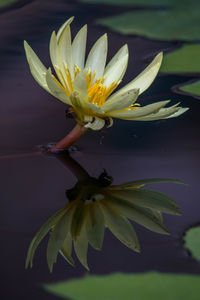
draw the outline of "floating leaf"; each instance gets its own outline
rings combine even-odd
[[[199,73],[200,75],[200,44],[191,44],[189,45],[185,45],[182,47],[166,54],[164,56],[163,62],[161,66],[160,71],[164,73],[177,74],[182,73],[187,75]]]
[[[185,94],[187,94],[194,97],[195,98],[200,99],[200,80],[195,81],[193,80],[192,82],[188,82],[185,84],[177,86],[177,88],[173,90],[177,91],[180,91]]]
[[[5,6],[13,4],[17,2],[19,0],[1,0],[0,4],[0,8],[2,7],[6,7]]]
[[[100,4],[115,5],[120,5],[131,6],[129,5],[136,6],[149,6],[147,7],[154,6],[161,6],[173,3],[174,0],[79,0],[80,2],[96,4]]]
[[[200,293],[200,277],[196,275],[167,274],[154,272],[148,272],[150,273],[136,274],[127,274],[119,273],[103,276],[86,276],[82,278],[54,284],[45,285],[45,289],[52,294],[65,298],[75,300],[120,300],[124,299],[129,300],[153,300],[157,299],[164,300],[197,300]]]
[[[191,45],[186,45],[165,55],[160,71],[164,73],[174,74],[189,75],[200,75],[200,44],[189,44]],[[178,93],[185,94],[192,96],[198,99],[200,98],[200,80],[193,80],[188,82],[179,84],[173,87],[173,91]]]
[[[200,9],[200,2],[197,0],[190,0],[192,1],[184,0],[181,1],[177,0],[173,0],[171,7],[163,9],[139,10],[126,13],[111,17],[104,18],[97,20],[98,23],[123,34],[135,34],[144,36],[149,38],[163,40],[176,40],[195,41],[200,39],[200,17],[199,13]]]
[[[200,226],[189,229],[189,230],[186,231],[186,233],[184,237],[185,243],[184,247],[191,252],[192,255],[195,259],[200,261]]]

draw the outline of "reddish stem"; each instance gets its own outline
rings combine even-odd
[[[64,150],[68,148],[77,140],[85,133],[87,129],[83,126],[81,126],[77,124],[72,130],[70,133],[57,143],[54,147],[50,149],[50,152],[56,152],[60,150]]]

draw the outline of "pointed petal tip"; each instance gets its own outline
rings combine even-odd
[[[90,270],[88,266],[89,265],[84,265],[84,266],[87,270],[88,271],[90,272]]]
[[[132,248],[135,252],[140,253],[141,252],[141,248],[139,247],[135,247],[133,248]]]
[[[156,56],[156,58],[162,61],[163,57],[163,52],[159,52]]]

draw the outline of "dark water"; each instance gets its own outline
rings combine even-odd
[[[1,39],[0,50],[1,71],[0,76],[1,105],[0,114],[0,127],[1,203],[0,234],[1,242],[1,299],[54,299],[58,298],[45,293],[40,287],[42,283],[66,279],[84,275],[85,271],[80,264],[74,269],[59,258],[52,275],[48,272],[45,255],[46,243],[42,243],[36,254],[33,270],[25,270],[24,266],[27,248],[32,237],[49,216],[66,203],[65,192],[76,183],[75,177],[56,157],[40,154],[37,145],[42,145],[59,140],[74,126],[73,120],[65,120],[65,105],[55,99],[38,86],[30,74],[23,50],[23,40],[26,39],[44,62],[49,66],[48,43],[52,30],[58,28],[71,14],[76,17],[71,29],[75,33],[85,23],[89,24],[88,43],[89,47],[103,32],[108,32],[110,49],[109,58],[113,55],[122,44],[128,43],[130,51],[130,62],[124,81],[126,83],[145,67],[155,54],[160,51],[176,47],[177,43],[153,41],[134,36],[121,36],[94,24],[94,18],[111,14],[111,8],[101,6],[97,9],[91,5],[78,4],[73,1],[30,1],[25,5],[21,4],[2,11],[0,15],[0,35]],[[170,91],[170,87],[186,79],[182,77],[160,76],[154,83],[139,99],[142,104],[160,100],[171,99],[173,103],[181,101],[183,106],[189,106],[191,110],[179,118],[166,121],[144,122],[128,122],[116,120],[112,128],[102,132],[89,132],[76,143],[78,150],[71,154],[87,171],[92,176],[97,177],[105,169],[114,179],[115,184],[137,179],[159,177],[180,179],[190,185],[186,186],[170,184],[157,184],[152,187],[169,194],[181,205],[182,217],[168,215],[164,216],[164,223],[171,233],[170,237],[153,233],[137,225],[134,225],[141,243],[142,253],[137,254],[125,247],[108,232],[106,232],[103,249],[100,253],[89,248],[88,259],[92,274],[107,274],[115,271],[138,272],[157,270],[164,272],[189,273],[200,273],[200,266],[182,248],[181,236],[186,228],[199,221],[200,202],[199,193],[199,147],[200,143],[199,118],[200,102],[190,97],[174,94]],[[113,13],[120,12],[117,7]]]

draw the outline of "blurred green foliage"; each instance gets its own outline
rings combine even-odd
[[[184,0],[164,1],[160,0],[155,2],[159,7],[148,9],[152,4],[155,4],[154,1],[149,2],[145,1],[142,1],[145,10],[135,10],[118,15],[104,18],[97,20],[97,23],[105,26],[112,30],[116,31],[123,34],[135,34],[144,36],[149,38],[163,40],[177,40],[194,41],[200,39],[200,0]],[[137,3],[140,1],[134,1],[132,3]]]
[[[161,6],[172,3],[174,0],[138,0],[80,0],[81,2],[97,4],[117,5],[121,5],[143,6]]]
[[[185,248],[189,250],[192,255],[195,259],[200,261],[200,226],[189,229],[186,233],[184,238],[185,244]],[[198,84],[199,92],[200,90],[200,81]]]
[[[19,0],[0,0],[0,7],[3,7],[17,2]]]
[[[127,274],[119,273],[103,276],[87,276],[82,278],[54,284],[45,285],[45,289],[49,292],[64,298],[69,298],[73,300],[120,300],[124,299],[129,300],[155,300],[159,299],[166,300],[197,300],[198,296],[200,293],[200,277],[193,275],[166,274],[154,272],[149,273],[135,274]]]
[[[185,45],[179,49],[173,51],[164,55],[164,58],[160,71],[164,73],[175,74],[179,74],[188,76],[189,75],[195,74],[199,75],[200,73],[200,44],[187,44],[189,45]],[[175,91],[181,91],[185,93],[185,94],[189,94],[195,97],[200,97],[200,80],[196,80],[191,82],[187,82],[176,87]]]
[[[200,73],[200,44],[187,44],[189,45],[184,45],[184,46],[171,52],[164,55],[164,57],[163,62],[161,66],[160,71],[164,73],[175,73],[175,74],[179,73],[183,73],[187,75],[193,74],[196,73]]]

